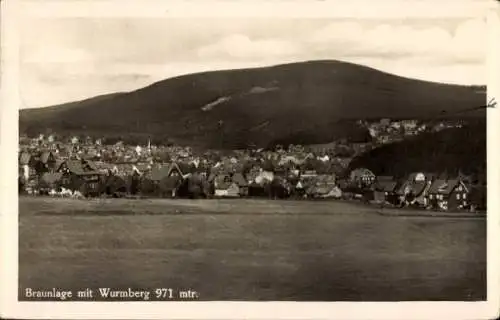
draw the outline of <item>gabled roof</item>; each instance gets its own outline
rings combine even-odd
[[[84,171],[89,172],[94,171],[92,172],[97,172],[98,170],[98,168],[96,166],[94,161],[89,161],[87,160],[82,162],[82,165],[84,169]]]
[[[62,173],[57,172],[59,173],[57,173],[44,173],[41,178],[41,180],[47,184],[53,184],[62,179]]]
[[[190,164],[182,162],[172,162],[169,167],[168,175],[169,175],[174,171],[178,171],[183,176],[187,174],[192,172],[192,168]]]
[[[131,175],[134,173],[134,169],[135,165],[130,163],[123,163],[119,164],[116,164],[111,166],[111,169],[115,169],[117,174],[122,176]]]
[[[374,186],[375,191],[389,192],[393,192],[396,190],[397,186],[397,181],[391,180],[380,180],[382,181],[377,181]]]
[[[114,165],[106,162],[95,162],[94,164],[97,169],[104,172],[105,171],[113,169]]]
[[[79,175],[100,174],[99,170],[97,168],[94,164],[93,162],[81,160],[68,160],[64,162],[63,162],[59,168],[60,169],[62,168],[61,167],[65,165],[70,172],[77,175]]]
[[[370,170],[366,168],[359,168],[352,170],[350,174],[351,174],[351,177],[371,176],[375,176],[373,172]]]
[[[67,160],[63,165],[65,164],[68,170],[72,173],[79,175],[81,175],[85,173],[83,169],[82,164],[80,160]]]
[[[449,180],[439,179],[433,182],[429,190],[429,193],[440,194],[447,195],[451,193],[454,189],[460,182],[460,180],[456,179]]]
[[[155,181],[159,181],[165,177],[167,177],[171,171],[169,166],[155,166],[151,169],[150,176],[151,180]]]

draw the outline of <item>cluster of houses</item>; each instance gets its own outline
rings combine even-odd
[[[431,122],[419,121],[414,119],[398,120],[393,120],[387,118],[376,121],[360,121],[360,125],[366,128],[374,141],[378,144],[385,144],[403,140],[405,137],[418,135],[427,132],[437,132],[445,129],[461,127],[464,125],[464,121],[459,119],[453,120],[443,120]]]
[[[386,206],[411,207],[438,210],[484,210],[486,203],[486,191],[484,187],[474,186],[465,176],[447,177],[423,172],[413,173],[401,179],[385,176],[377,176],[368,168],[357,168],[346,173],[346,168],[340,164],[336,166],[324,156],[300,156],[285,152],[275,153],[274,157],[266,156],[248,156],[242,157],[232,156],[212,159],[200,157],[188,157],[166,162],[132,162],[112,163],[75,157],[61,158],[53,150],[22,150],[19,154],[19,192],[28,194],[60,196],[76,194],[86,197],[167,197],[171,198],[254,197],[308,199],[339,199],[358,200]]]

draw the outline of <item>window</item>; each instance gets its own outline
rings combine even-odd
[[[460,195],[458,192],[456,195],[456,199],[459,200],[460,200]]]
[[[463,199],[465,200],[467,198],[467,194],[465,193],[463,193]]]

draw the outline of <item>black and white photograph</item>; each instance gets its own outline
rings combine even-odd
[[[498,99],[491,92],[492,21],[498,25],[500,12],[493,1],[417,1],[383,1],[370,11],[368,1],[323,1],[309,5],[302,1],[255,4],[188,4],[153,6],[153,2],[127,1],[122,7],[115,1],[23,1],[16,7],[17,82],[9,87],[18,105],[1,105],[17,118],[2,119],[2,151],[3,165],[2,192],[12,189],[9,206],[2,205],[2,214],[10,216],[16,232],[5,246],[13,245],[14,297],[18,302],[44,304],[86,302],[80,310],[92,311],[93,305],[116,302],[160,302],[165,310],[177,302],[189,302],[185,308],[193,308],[200,302],[454,302],[485,303],[498,298],[498,289],[490,286],[499,276],[489,270],[498,257],[490,254],[499,247],[489,242],[491,223],[498,225],[490,188],[499,182],[489,141]],[[6,138],[14,142],[8,152]]]

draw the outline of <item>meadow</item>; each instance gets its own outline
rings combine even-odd
[[[260,200],[179,200],[157,199],[152,200],[102,199],[86,200],[19,197],[19,288],[65,288],[75,290],[86,287],[147,288],[166,287],[197,290],[200,300],[359,301],[484,300],[486,296],[486,219],[418,217],[390,217],[376,214],[375,209],[359,204],[325,201],[320,202]]]

